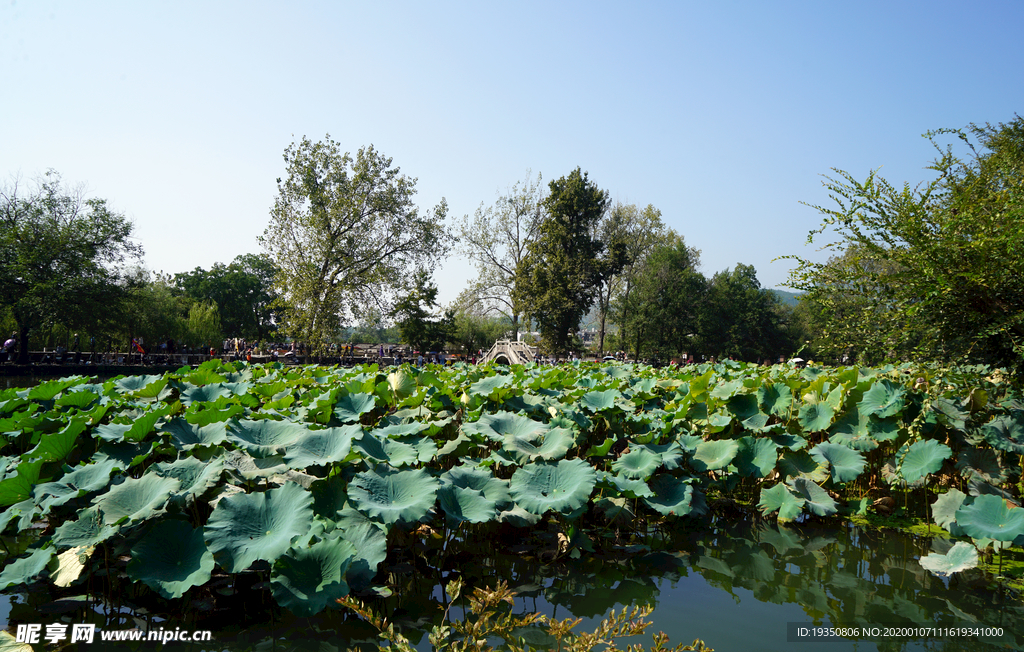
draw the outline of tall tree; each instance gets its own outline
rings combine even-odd
[[[103,199],[85,198],[83,191],[66,187],[57,172],[49,171],[34,187],[23,191],[16,180],[0,190],[0,304],[9,308],[19,332],[19,363],[29,363],[29,332],[48,322],[60,323],[76,330],[110,326],[99,322],[119,317],[130,286],[128,271],[131,264],[142,257],[142,247],[131,240],[133,225],[124,215],[111,210]]]
[[[528,178],[514,185],[490,207],[479,206],[472,219],[464,217],[460,226],[459,250],[477,265],[478,277],[470,288],[475,301],[481,304],[487,312],[496,312],[507,317],[512,322],[513,338],[518,337],[522,316],[527,312],[520,295],[516,293],[517,270],[527,253],[529,244],[537,238],[540,225],[545,217],[544,188],[539,174],[534,182]]]
[[[698,325],[701,345],[705,354],[755,362],[791,353],[794,345],[787,337],[788,332],[782,318],[781,301],[775,293],[761,288],[754,266],[737,264],[734,269],[716,273],[708,284],[707,292],[698,317]]]
[[[825,184],[837,206],[831,208],[815,206],[824,216],[823,228],[810,234],[809,242],[826,230],[840,238],[830,245],[839,255],[824,264],[796,258],[798,265],[789,278],[789,286],[803,290],[818,307],[823,338],[834,341],[836,348],[863,349],[873,347],[884,357],[949,361],[958,360],[1015,366],[1024,366],[1024,258],[1024,122],[1024,118],[1017,116],[1009,123],[927,133],[939,153],[930,168],[938,174],[934,180],[915,188],[893,186],[873,172],[862,183],[839,169],[836,178],[826,178]],[[967,153],[962,156],[939,144],[938,138],[952,136]],[[870,319],[883,328],[860,328]]]
[[[598,287],[605,279],[621,270],[625,256],[624,248],[619,244],[608,251],[599,236],[598,227],[609,205],[608,193],[594,185],[578,167],[571,174],[549,183],[549,194],[544,203],[548,214],[539,226],[540,236],[528,246],[528,251],[517,271],[517,282],[514,294],[524,305],[529,305],[529,313],[539,324],[544,345],[551,353],[566,353],[572,347],[580,320],[593,304]]]
[[[394,297],[415,269],[431,270],[450,248],[452,239],[444,224],[448,206],[444,200],[423,216],[413,203],[416,180],[403,175],[393,162],[370,146],[360,149],[354,159],[327,136],[324,141],[313,143],[306,138],[284,150],[288,176],[278,180],[278,195],[272,208],[270,223],[260,240],[280,269],[276,282],[286,309],[285,316],[289,333],[308,342],[314,350],[323,351],[336,336],[344,320],[357,319],[370,308],[389,314]]]
[[[228,266],[217,262],[208,270],[198,267],[190,272],[175,274],[174,284],[190,298],[199,302],[212,302],[216,304],[220,320],[220,326],[229,336],[260,340],[265,340],[276,328],[274,303],[277,296],[274,286],[274,279],[278,269],[269,256],[262,254],[244,254],[237,256]]]
[[[439,307],[436,301],[438,289],[431,279],[429,273],[424,270],[418,270],[414,275],[413,287],[396,302],[392,316],[395,320],[404,342],[420,350],[440,350],[444,348],[447,341],[454,334],[455,316],[453,309],[446,310],[439,318],[434,312]]]

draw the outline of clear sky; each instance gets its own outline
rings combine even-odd
[[[791,265],[771,259],[788,254],[818,257],[805,238],[821,219],[807,204],[829,203],[820,175],[840,167],[862,179],[874,167],[893,183],[922,181],[935,152],[921,134],[931,129],[1010,120],[1024,109],[1024,2],[779,2],[140,2],[0,1],[0,176],[28,181],[51,167],[132,218],[150,270],[172,273],[229,261],[239,254],[257,251],[284,165],[281,153],[293,139],[330,135],[352,153],[370,143],[418,181],[418,201],[424,210],[446,197],[453,217],[471,213],[532,171],[551,181],[579,166],[617,201],[658,207],[666,222],[702,252],[702,271],[708,275],[739,263],[753,264],[764,287],[783,285]],[[475,271],[467,262],[451,257],[436,277],[442,302],[453,300]]]

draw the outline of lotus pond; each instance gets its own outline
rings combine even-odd
[[[208,622],[262,624],[236,640],[240,650],[300,621],[307,641],[347,640],[376,638],[335,601],[351,594],[378,605],[415,640],[439,617],[444,583],[457,575],[476,587],[507,579],[520,594],[515,609],[593,617],[618,604],[658,603],[653,625],[681,643],[700,637],[714,647],[786,645],[786,624],[980,623],[1005,629],[1000,638],[931,641],[936,649],[1020,648],[1021,596],[1003,581],[1020,563],[1024,510],[1017,506],[1024,449],[1024,408],[1019,390],[986,368],[766,368],[733,363],[658,370],[640,366],[353,368],[257,366],[216,361],[160,376],[131,376],[98,383],[78,376],[0,392],[0,430],[4,435],[0,522],[7,552],[0,588],[13,598],[8,623],[47,622],[38,614],[89,612],[106,628],[122,617],[212,630]],[[877,509],[924,518],[944,537],[932,540],[861,531],[843,523]],[[878,649],[903,649],[903,643],[881,641]]]

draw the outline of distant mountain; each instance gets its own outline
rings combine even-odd
[[[784,304],[791,306],[796,306],[798,303],[800,294],[792,292],[776,289],[771,289],[771,291],[775,293]]]

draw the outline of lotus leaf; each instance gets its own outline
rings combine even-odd
[[[967,496],[955,488],[952,488],[944,494],[939,495],[935,502],[931,506],[933,518],[938,525],[948,531],[956,519],[956,513],[963,504]]]
[[[35,549],[30,555],[15,560],[7,565],[0,574],[0,592],[14,585],[28,584],[45,570],[54,554],[54,549],[51,547]]]
[[[464,432],[471,435],[476,434],[482,435],[493,441],[504,442],[506,436],[510,436],[531,441],[539,434],[549,429],[550,425],[508,412],[498,412],[491,414],[483,414],[477,421],[463,424],[462,428]]]
[[[227,439],[244,449],[252,456],[258,458],[270,457],[281,452],[281,450],[295,443],[307,433],[307,428],[300,424],[280,421],[263,420],[234,420],[227,427]]]
[[[1006,500],[1000,497],[991,495],[982,495],[974,498],[972,503],[961,506],[954,515],[956,523],[966,535],[978,539],[985,538],[997,541],[1011,541],[1024,534],[1024,508],[1009,506]]]
[[[755,438],[747,436],[736,440],[738,445],[738,452],[732,463],[736,466],[739,473],[748,477],[759,478],[767,477],[775,468],[778,458],[778,447],[771,439],[761,438]]]
[[[64,523],[55,530],[52,541],[57,547],[89,547],[94,546],[108,539],[119,531],[120,527],[105,525],[101,512],[95,508],[88,508],[80,511],[76,520]]]
[[[152,470],[159,475],[177,479],[180,483],[177,494],[193,498],[200,496],[209,488],[218,482],[224,469],[224,463],[222,457],[215,457],[205,462],[193,457],[189,457],[170,463],[160,463],[153,465]]]
[[[308,532],[313,522],[312,495],[296,484],[290,483],[263,493],[230,495],[219,501],[210,516],[203,532],[207,546],[221,566],[232,573],[243,571],[257,560],[273,561],[292,546],[294,541]]]
[[[410,396],[416,389],[416,378],[404,370],[400,370],[392,373],[387,376],[387,380],[388,386],[399,401]]]
[[[1002,466],[999,456],[994,450],[987,448],[970,448],[961,450],[956,465],[962,476],[969,480],[976,478],[987,483],[998,485],[1006,481],[1008,474],[1006,469]]]
[[[690,461],[690,466],[697,471],[709,471],[723,468],[732,462],[739,450],[739,444],[734,440],[715,440],[713,441],[703,441],[697,445],[696,451]]]
[[[828,468],[820,464],[806,451],[801,450],[795,452],[786,450],[782,453],[777,464],[777,468],[781,476],[785,478],[800,477],[805,477],[815,482],[822,482],[829,477]]]
[[[610,522],[622,525],[626,525],[632,522],[635,517],[635,513],[632,507],[632,499],[624,497],[608,497],[599,499],[594,502],[594,507],[597,512],[603,515]],[[645,487],[647,483],[643,483]]]
[[[173,444],[179,449],[188,451],[197,446],[215,446],[224,443],[227,438],[226,424],[222,421],[203,426],[190,423],[184,418],[178,417],[169,421],[158,430],[171,435]]]
[[[603,471],[598,471],[598,478],[601,485],[613,488],[621,495],[632,499],[647,496],[651,496],[654,494],[645,480],[631,479],[623,475],[616,475]]]
[[[945,555],[931,553],[920,559],[921,566],[932,573],[941,577],[946,577],[954,573],[963,571],[977,566],[979,561],[977,550],[973,545],[965,542],[957,542]]]
[[[337,531],[340,537],[352,544],[357,552],[348,570],[347,579],[353,589],[360,590],[368,587],[376,574],[379,564],[385,560],[387,553],[386,531],[381,524],[370,520],[363,514],[351,508],[345,508],[339,515]]]
[[[154,524],[132,548],[132,558],[127,567],[127,574],[134,580],[143,582],[167,599],[178,599],[193,586],[200,586],[208,582],[215,564],[213,555],[205,544],[201,527],[194,529],[188,522],[170,518]]]
[[[377,468],[357,474],[349,484],[348,493],[354,507],[373,517],[380,518],[385,524],[390,525],[400,521],[407,522],[417,522],[428,514],[434,503],[439,482],[422,469],[401,471],[393,469]]]
[[[441,476],[442,485],[451,485],[481,491],[487,499],[493,501],[500,506],[506,505],[511,502],[508,481],[496,478],[489,470],[463,464],[453,468]]]
[[[228,379],[219,373],[217,368],[209,367],[204,367],[201,365],[200,367],[188,375],[184,380],[193,385],[204,385],[224,382]]]
[[[131,376],[118,379],[114,381],[114,385],[125,393],[130,393],[139,391],[151,384],[164,380],[163,376],[159,375],[143,375],[139,376]]]
[[[274,564],[271,579],[271,590],[277,603],[301,617],[312,616],[336,604],[336,600],[348,594],[349,587],[345,580],[345,575],[355,556],[356,548],[349,542],[342,539],[328,539],[307,547],[293,547],[280,556]]]
[[[807,478],[799,477],[790,479],[787,484],[797,495],[805,500],[805,506],[813,513],[819,516],[828,516],[837,513],[837,507],[834,499],[816,483]]]
[[[59,481],[40,484],[35,486],[33,490],[33,498],[42,509],[42,513],[46,514],[54,507],[62,505],[72,499],[80,497],[90,492],[99,490],[107,486],[114,464],[113,460],[109,460],[104,463],[98,464],[91,464],[77,468],[61,477]]]
[[[518,505],[513,505],[510,509],[500,512],[497,519],[499,523],[506,524],[519,528],[534,527],[540,520],[541,516],[532,513],[524,509]]]
[[[297,442],[289,446],[285,452],[284,459],[290,468],[300,470],[313,465],[329,464],[342,461],[349,455],[353,439],[364,436],[360,425],[349,425],[342,427],[306,431]]]
[[[648,480],[662,464],[661,456],[644,446],[638,446],[618,457],[612,464],[612,470],[617,474],[633,480]]]
[[[87,425],[84,419],[80,417],[74,419],[63,429],[57,432],[42,435],[38,445],[27,454],[27,459],[42,459],[46,461],[64,461],[68,459],[74,450],[79,435],[86,429]]]
[[[743,421],[760,414],[757,397],[753,394],[742,394],[733,396],[727,400],[727,408],[738,420]]]
[[[767,413],[784,419],[788,417],[793,401],[792,391],[787,385],[767,383],[759,387],[756,394],[758,402],[762,410]]]
[[[115,525],[125,521],[131,522],[148,519],[154,515],[165,505],[171,494],[178,490],[180,483],[176,478],[163,477],[155,473],[146,473],[140,479],[128,478],[122,483],[112,487],[105,493],[94,499],[93,504],[102,514],[104,524]]]
[[[778,511],[778,521],[785,522],[792,521],[801,513],[806,501],[792,493],[785,485],[780,483],[769,489],[761,488],[760,499],[758,506],[764,515]]]
[[[903,386],[886,379],[874,382],[869,390],[865,392],[862,399],[858,404],[858,411],[866,415],[874,415],[881,418],[896,416],[902,412],[906,404],[905,398],[906,390]]]
[[[816,432],[827,430],[830,426],[835,412],[832,406],[826,402],[821,402],[817,403],[808,403],[803,405],[800,410],[798,416],[798,420],[802,429],[807,433]]]
[[[94,550],[94,547],[75,547],[59,554],[50,562],[51,578],[52,583],[57,587],[66,588],[76,581],[81,575],[86,563]]]
[[[600,392],[594,391],[585,393],[580,399],[580,404],[587,409],[595,413],[614,408],[616,399],[621,398],[621,393],[617,390],[612,389]]]
[[[644,502],[650,507],[664,516],[674,516],[701,515],[707,512],[707,507],[702,494],[691,485],[692,480],[682,480],[667,474],[660,474],[651,480],[649,485],[653,495],[643,498]]]
[[[394,467],[400,467],[417,463],[419,456],[418,451],[410,444],[392,439],[382,439],[370,434],[364,434],[361,438],[352,442],[352,448],[364,458],[379,463],[387,463]]]
[[[858,477],[863,471],[867,461],[860,453],[840,444],[826,443],[819,444],[809,451],[810,455],[820,465],[829,467],[831,477],[833,482],[838,483],[850,482]]]
[[[129,442],[107,443],[95,453],[91,459],[94,463],[100,464],[113,460],[115,469],[123,471],[143,463],[153,451],[154,446],[153,442],[146,442],[135,444]]]
[[[996,449],[1024,455],[1024,410],[1012,410],[1010,414],[997,417],[982,427],[982,433],[989,444]]]
[[[263,458],[254,458],[244,451],[234,450],[226,453],[222,456],[225,467],[234,473],[244,481],[250,481],[259,478],[267,478],[280,474],[285,473],[289,470],[282,455]]]
[[[550,510],[566,513],[579,508],[587,501],[596,482],[596,473],[592,467],[579,458],[570,460],[561,460],[556,462],[529,463],[516,470],[510,482],[510,492],[516,504],[532,514],[541,515]]]
[[[189,406],[195,403],[206,403],[213,402],[222,397],[231,397],[233,394],[231,388],[222,383],[207,384],[209,385],[191,386],[186,388],[180,393],[182,405]]]
[[[734,381],[720,382],[710,393],[711,397],[725,400],[734,396],[743,386],[742,380],[732,380]]]
[[[497,512],[496,503],[486,498],[482,491],[450,484],[441,486],[438,492],[439,504],[449,518],[456,522],[485,523],[495,519]]]
[[[554,460],[562,458],[575,442],[572,430],[564,428],[554,428],[545,431],[540,429],[524,436],[520,431],[505,435],[503,442],[503,448],[515,459],[520,462],[524,462],[535,459]]]
[[[952,456],[952,450],[946,445],[934,440],[919,440],[909,447],[900,465],[900,473],[907,483],[914,484],[929,474],[934,473],[940,469],[944,461]]]
[[[376,406],[375,398],[372,394],[362,393],[346,394],[335,403],[334,413],[337,418],[344,423],[358,423],[362,415],[373,411]]]

